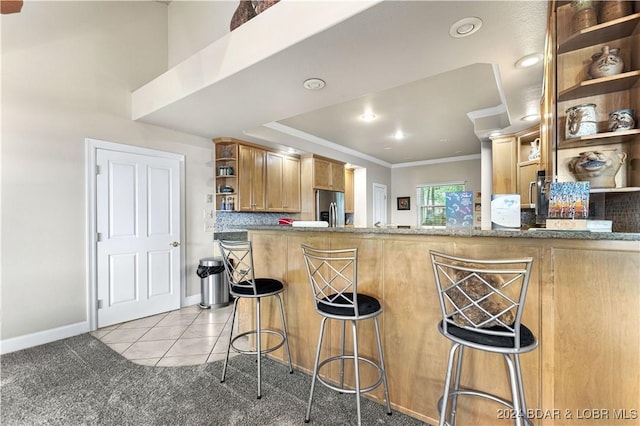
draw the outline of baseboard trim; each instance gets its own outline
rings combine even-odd
[[[201,294],[195,294],[197,295],[188,296],[183,299],[181,305],[181,307],[185,307],[197,304],[200,304],[201,300]]]
[[[88,321],[77,323],[25,335],[7,339],[0,340],[0,355],[5,354],[51,342],[70,337],[86,333],[90,331],[90,326]]]

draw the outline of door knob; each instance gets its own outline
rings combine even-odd
[[[175,241],[169,244],[174,247],[178,247],[180,244],[179,242]]]

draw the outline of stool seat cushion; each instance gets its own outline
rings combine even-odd
[[[462,328],[448,323],[447,329],[448,333],[460,339],[476,344],[493,347],[504,348],[514,348],[514,338],[509,336],[500,336],[485,334],[473,330]],[[529,346],[535,344],[536,340],[534,334],[525,325],[520,324],[520,347],[524,348]],[[482,330],[493,331],[501,331],[508,332],[507,329],[501,326],[493,326]],[[443,321],[439,323],[440,330],[443,330]]]
[[[355,311],[353,306],[353,293],[342,293],[342,297],[333,295],[325,297],[318,302],[318,310],[327,314],[348,317],[355,317]],[[359,316],[369,315],[377,312],[381,310],[380,302],[374,297],[364,294],[357,293],[358,311]],[[321,302],[324,301],[336,304],[343,304],[347,306],[332,306]]]
[[[269,278],[255,278],[256,290],[258,296],[263,295],[267,295],[274,294],[284,289],[283,283],[278,280]],[[248,287],[244,287],[236,285],[232,285],[232,292],[240,295],[255,296],[253,289],[248,281],[244,281],[240,283]]]

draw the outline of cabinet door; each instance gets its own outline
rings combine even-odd
[[[284,158],[279,155],[271,153],[267,153],[266,184],[266,191],[267,211],[274,212],[280,212],[284,210],[285,202],[284,195],[285,187],[283,183],[283,174]]]
[[[344,193],[345,187],[345,174],[344,164],[332,163],[331,166],[331,180],[330,184],[331,190],[336,191],[343,191]]]
[[[266,151],[264,150],[253,148],[253,176],[252,183],[253,191],[252,195],[253,199],[253,211],[266,211],[266,188],[265,184],[266,176]]]
[[[314,158],[313,161],[313,184],[314,188],[321,189],[331,190],[331,175],[332,177],[331,162],[320,159]]]
[[[354,213],[354,169],[345,169],[345,185],[344,189],[345,197],[345,213]]]
[[[510,137],[492,139],[492,155],[493,177],[493,194],[512,194],[516,193],[516,167],[517,163],[516,156],[516,139],[514,135]]]
[[[238,177],[238,207],[240,211],[266,211],[265,192],[265,179],[266,151],[242,145],[239,148],[239,155],[238,166],[239,170]]]
[[[289,212],[300,212],[301,208],[301,193],[300,170],[300,160],[296,158],[284,157],[282,176],[282,190],[284,211]]]
[[[519,174],[518,179],[518,191],[521,197],[521,208],[531,208],[535,207],[536,199],[536,192],[534,188],[531,188],[531,183],[536,181],[538,167],[539,167],[538,163],[534,163],[530,164],[519,166],[518,171]]]

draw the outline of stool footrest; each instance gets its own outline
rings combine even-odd
[[[245,336],[257,334],[259,332],[256,330],[252,330],[236,335],[231,341],[231,347],[235,352],[243,354],[252,355],[258,355],[258,348],[254,350],[240,349],[233,344],[239,339]],[[263,349],[259,351],[260,354],[266,354],[274,351],[280,348],[285,342],[285,338],[284,333],[276,330],[262,329],[261,332],[262,333],[270,334],[279,336],[281,340],[275,345],[269,348]]]
[[[465,395],[479,397],[491,400],[513,409],[513,402],[497,396],[486,392],[473,389],[460,389],[456,391],[449,392],[448,396],[458,396]],[[531,421],[526,415],[525,413],[522,413],[522,417],[525,422],[529,425],[534,425]],[[438,413],[441,414],[441,409],[443,397],[442,396],[438,402]],[[447,421],[444,423],[448,425]]]
[[[326,359],[319,363],[318,368],[318,373],[316,376],[319,382],[325,386],[335,391],[351,394],[356,394],[356,389],[346,388],[342,386],[338,386],[324,379],[320,375],[320,371],[323,366],[333,362],[347,359],[354,360],[354,355],[338,355]],[[377,369],[380,375],[377,381],[372,385],[360,388],[360,393],[366,393],[380,386],[383,382],[383,372],[381,366],[374,361],[359,355],[358,360],[368,363]]]

